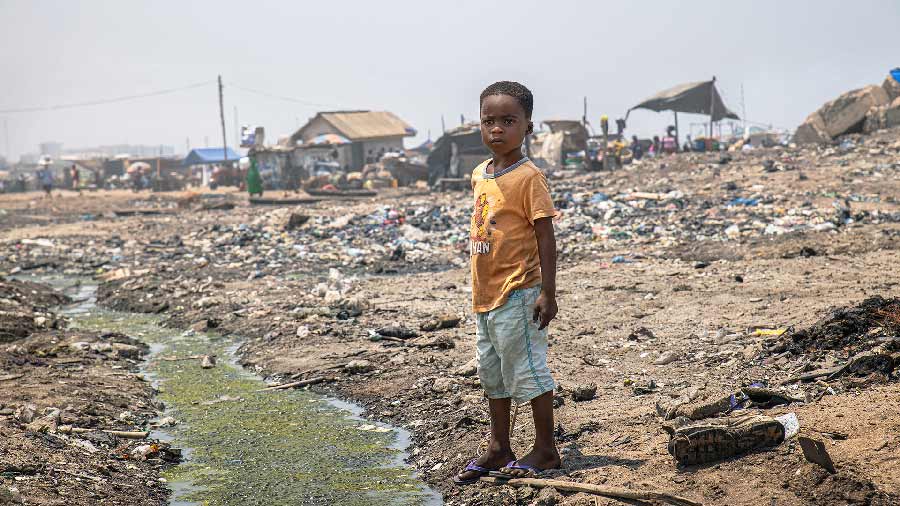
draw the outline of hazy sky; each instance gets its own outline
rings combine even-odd
[[[182,153],[189,138],[192,148],[221,143],[215,78],[220,73],[225,83],[225,110],[229,144],[234,140],[234,106],[241,123],[265,125],[269,140],[290,132],[320,109],[369,109],[393,111],[420,131],[416,141],[440,136],[442,114],[449,128],[478,114],[478,93],[490,82],[507,79],[524,82],[535,93],[535,118],[581,118],[582,96],[588,96],[589,119],[597,125],[600,114],[622,117],[629,106],[671,85],[717,77],[727,105],[740,114],[742,84],[748,119],[792,129],[823,102],[854,87],[882,82],[889,69],[900,65],[900,2],[895,0],[693,1],[444,1],[150,1],[0,0],[0,110],[68,104],[146,93],[210,82],[202,87],[116,104],[37,112],[0,114],[0,129],[8,123],[8,143],[0,130],[0,154],[18,155],[36,151],[38,142],[54,140],[71,147],[124,143],[172,145]],[[671,122],[671,114],[637,110],[630,117],[629,132],[650,136]],[[307,104],[274,99],[240,90],[235,85],[300,100]],[[700,117],[683,117],[681,131],[704,120]]]

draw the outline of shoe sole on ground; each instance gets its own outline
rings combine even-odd
[[[784,426],[776,420],[772,419],[768,421],[758,421],[745,428],[740,427],[736,428],[721,426],[714,426],[698,427],[693,430],[681,432],[677,431],[670,440],[668,449],[678,462],[684,465],[694,465],[720,461],[749,451],[758,448],[776,446],[784,440]]]

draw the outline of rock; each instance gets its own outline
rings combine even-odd
[[[155,424],[156,427],[174,427],[178,423],[176,419],[170,416],[166,416],[158,420]]]
[[[419,336],[419,334],[415,331],[401,326],[393,325],[376,329],[376,332],[380,335],[386,337],[392,337],[402,339],[411,339]]]
[[[23,500],[21,496],[18,492],[14,492],[5,486],[0,485],[0,504],[5,505],[9,505],[11,506],[24,504]]]
[[[13,415],[15,419],[21,423],[26,424],[30,423],[34,420],[36,413],[36,406],[33,404],[24,404],[16,409]]]
[[[26,430],[36,432],[56,432],[60,422],[60,410],[53,408],[47,408],[42,416],[33,420],[31,423],[26,424]]]
[[[212,318],[210,319],[204,319],[193,323],[190,328],[197,332],[206,332],[212,329],[218,328],[221,322],[217,319]]]
[[[452,315],[443,315],[424,323],[420,326],[420,330],[427,331],[432,331],[449,328],[454,328],[458,326],[461,320],[460,316]]]
[[[532,504],[534,506],[555,506],[564,499],[561,494],[553,487],[545,487],[538,492],[537,497]]]
[[[360,374],[369,372],[375,369],[374,365],[370,361],[362,359],[354,360],[346,364],[344,368],[348,373],[353,374]]]
[[[193,307],[201,309],[211,307],[219,304],[219,301],[212,297],[206,296],[208,297],[202,297],[198,299],[193,302]]]
[[[456,369],[455,374],[459,376],[468,377],[474,376],[477,372],[478,361],[477,357],[472,359],[465,364],[461,366]]]
[[[900,96],[888,105],[881,106],[872,108],[867,114],[863,130],[866,133],[872,133],[879,130],[900,126]]]
[[[80,352],[88,351],[90,348],[90,343],[83,341],[79,341],[77,342],[69,343],[68,347],[73,351]]]
[[[660,366],[669,364],[679,359],[679,354],[676,352],[671,350],[662,353],[654,362],[654,365]]]
[[[434,380],[431,386],[431,390],[437,393],[445,393],[451,390],[455,383],[451,378],[445,377],[439,377]]]
[[[287,231],[294,230],[301,227],[309,221],[310,217],[311,216],[298,213],[290,213],[287,217],[284,224],[283,229]]]
[[[900,83],[890,75],[888,75],[882,85],[882,87],[885,91],[890,101],[893,101],[900,97]]]
[[[826,133],[824,122],[818,112],[814,112],[798,127],[793,136],[793,142],[800,144],[826,144],[832,141],[831,137]]]
[[[572,392],[572,399],[577,402],[588,401],[594,399],[596,395],[597,388],[596,384],[591,383],[586,385],[579,385],[574,388]]]
[[[200,367],[203,369],[210,369],[216,367],[216,360],[215,356],[203,355],[201,358]]]
[[[527,501],[531,499],[535,496],[535,489],[529,486],[518,487],[516,494],[518,499],[520,503],[521,502]]]
[[[887,92],[882,86],[873,85],[845,93],[833,100],[826,103],[806,119],[794,135],[794,142],[799,144],[808,143],[826,143],[843,134],[862,131],[866,116],[870,109],[887,104],[890,100]]]
[[[124,343],[111,343],[112,350],[117,356],[121,358],[132,359],[136,359],[140,358],[141,353],[142,349],[138,346]]]
[[[300,325],[302,326],[298,326],[296,333],[297,337],[302,338],[308,337],[311,333],[309,327],[306,325]]]

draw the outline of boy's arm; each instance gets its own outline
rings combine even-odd
[[[551,217],[534,219],[534,229],[537,242],[540,261],[542,280],[541,292],[535,304],[533,312],[533,320],[540,323],[540,329],[544,329],[557,314],[558,310],[556,299],[556,268],[557,252],[554,231]]]

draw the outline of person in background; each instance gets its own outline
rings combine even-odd
[[[257,164],[256,157],[250,157],[250,166],[248,169],[246,179],[246,187],[250,197],[257,195],[262,198],[263,192],[263,188],[262,179]]]
[[[678,148],[677,142],[674,136],[674,126],[668,126],[666,132],[666,134],[662,140],[662,150],[667,154],[673,154],[677,152]]]
[[[72,190],[77,192],[81,195],[80,179],[80,175],[78,169],[74,163],[71,167],[71,172]]]
[[[38,178],[43,189],[45,193],[45,198],[52,198],[53,176],[51,171],[49,167],[45,167],[38,172]]]
[[[630,148],[634,160],[640,160],[644,155],[642,147],[637,136],[633,134],[632,138],[632,142]]]

